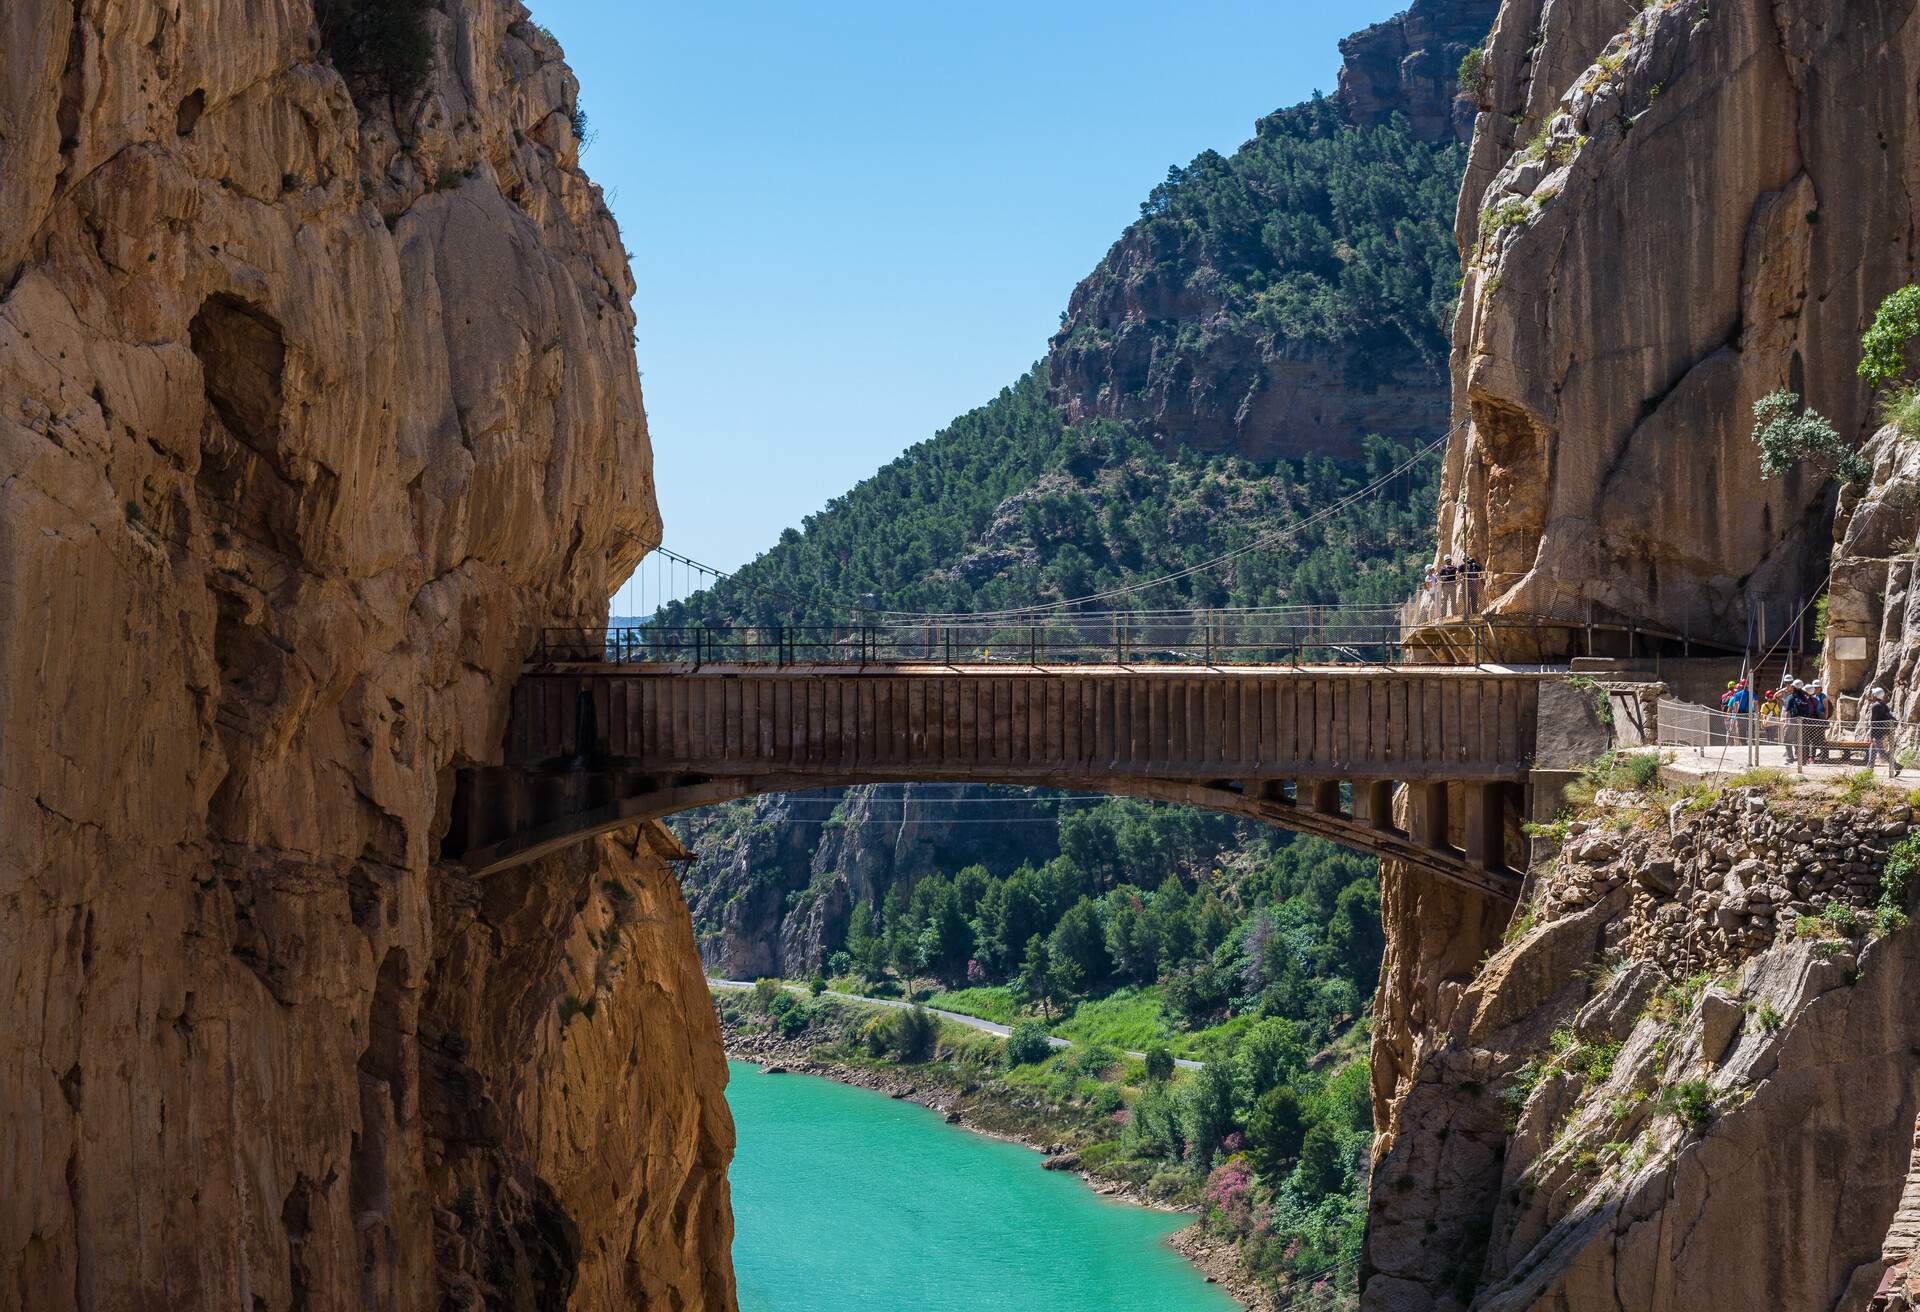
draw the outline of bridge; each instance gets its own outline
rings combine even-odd
[[[635,657],[626,634],[548,635],[514,691],[502,764],[463,771],[442,853],[479,876],[498,872],[615,828],[753,794],[868,783],[951,781],[1095,791],[1199,806],[1307,833],[1511,900],[1519,888],[1506,856],[1527,806],[1543,687],[1556,677],[1546,670],[1369,663],[1352,632],[1324,627],[1290,645],[1294,659],[1316,646],[1350,656],[1346,664],[1274,662],[1275,644],[1216,643],[1212,636],[1136,649],[1129,659],[1067,659],[1033,635],[1022,657],[983,660],[978,647],[945,661],[952,635],[914,634],[914,650],[847,633],[822,644],[774,633],[748,650],[712,633],[684,645],[644,633],[649,656]]]

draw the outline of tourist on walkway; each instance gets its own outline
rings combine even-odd
[[[1736,745],[1743,744],[1746,740],[1745,717],[1754,710],[1752,694],[1746,679],[1741,679],[1729,685],[1729,689],[1722,699],[1722,707],[1727,715],[1727,731],[1729,743]]]
[[[1809,718],[1806,733],[1806,745],[1812,758],[1818,760],[1825,760],[1833,709],[1831,700],[1825,692],[1823,682],[1817,679],[1808,684]]]
[[[1795,679],[1788,682],[1783,710],[1787,763],[1796,765],[1802,773],[1805,766],[1805,727],[1811,708],[1804,681]]]
[[[1894,716],[1883,689],[1874,686],[1869,693],[1868,719],[1869,725],[1868,769],[1873,769],[1881,755],[1885,756],[1889,769],[1889,777],[1896,777],[1901,773]]]

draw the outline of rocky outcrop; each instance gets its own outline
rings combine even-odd
[[[1398,113],[1405,116],[1420,141],[1472,140],[1476,105],[1457,81],[1463,58],[1486,41],[1500,6],[1500,0],[1417,0],[1404,12],[1340,41],[1342,64],[1335,98],[1355,125],[1376,127]]]
[[[1259,267],[1267,260],[1257,218],[1248,233],[1214,234],[1193,223],[1174,240],[1145,219],[1131,226],[1074,294],[1047,359],[1052,399],[1072,423],[1101,418],[1130,421],[1162,448],[1180,446],[1262,460],[1313,453],[1353,459],[1370,433],[1406,442],[1428,442],[1445,428],[1447,402],[1440,336],[1426,304],[1410,322],[1337,323],[1316,334],[1276,329],[1267,298],[1288,302],[1309,292],[1279,294],[1273,285],[1300,253],[1283,256],[1278,270]],[[1400,115],[1446,173],[1446,185],[1399,200],[1407,211],[1393,226],[1416,232],[1449,203],[1472,113],[1457,103],[1457,73],[1464,54],[1487,36],[1497,0],[1419,0],[1406,12],[1341,42],[1344,63],[1331,111],[1338,124],[1375,129]],[[1296,120],[1305,107],[1264,118],[1235,159],[1258,158],[1274,140],[1316,130]],[[1336,231],[1355,214],[1314,214],[1304,222],[1324,225],[1329,281],[1356,253]],[[1455,269],[1425,270],[1401,259],[1394,281],[1433,278],[1450,286]],[[1407,183],[1408,159],[1399,156],[1379,180],[1388,189]],[[1210,151],[1191,166],[1196,175],[1233,165]],[[1275,236],[1274,249],[1291,248],[1299,238]]]
[[[25,0],[0,15],[0,841],[0,955],[14,1019],[0,1039],[0,1301],[33,1309],[731,1305],[724,1070],[679,897],[642,834],[477,885],[435,861],[456,767],[497,758],[510,686],[539,625],[597,621],[614,584],[660,535],[633,347],[632,283],[614,222],[576,159],[574,84],[556,47],[512,0],[448,0],[422,9],[420,40],[349,44],[358,5],[165,6]],[[416,92],[408,55],[431,52]]]
[[[1905,1242],[1899,1223],[1920,1099],[1920,1028],[1909,1002],[1920,979],[1920,931],[1876,913],[1889,851],[1914,830],[1905,805],[1770,795],[1754,787],[1696,807],[1652,808],[1624,794],[1536,875],[1530,912],[1478,972],[1440,1029],[1399,1109],[1399,1133],[1374,1168],[1363,1309],[1639,1309],[1662,1312],[1723,1307],[1864,1308],[1890,1267],[1882,1253]]]
[[[1856,695],[1874,684],[1887,689],[1899,718],[1910,722],[1920,717],[1920,597],[1913,589],[1914,562],[1920,547],[1920,445],[1891,425],[1879,431],[1864,450],[1875,470],[1866,488],[1845,488],[1840,499],[1828,596],[1824,673],[1831,687]]]
[[[1916,259],[1910,215],[1920,143],[1913,100],[1920,36],[1906,5],[1766,0],[1615,6],[1507,0],[1493,34],[1458,228],[1467,263],[1453,352],[1455,436],[1441,502],[1441,551],[1470,551],[1512,581],[1498,607],[1522,613],[1623,619],[1737,644],[1763,603],[1775,631],[1824,577],[1833,489],[1817,469],[1763,481],[1750,435],[1753,402],[1778,388],[1792,388],[1854,439],[1871,428],[1871,398],[1855,373],[1858,338],[1882,296],[1914,279]]]

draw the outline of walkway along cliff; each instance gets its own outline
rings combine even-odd
[[[458,767],[499,759],[513,677],[540,625],[603,621],[609,588],[660,536],[632,337],[632,282],[611,215],[577,161],[575,84],[556,46],[513,0],[438,0],[396,37],[351,0],[246,7],[20,0],[0,12],[0,928],[9,1018],[0,1038],[0,1308],[731,1307],[726,1166],[733,1145],[717,1031],[660,833],[642,826],[480,885],[435,859]]]

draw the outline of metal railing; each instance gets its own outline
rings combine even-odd
[[[945,664],[1280,665],[1405,663],[1410,633],[1397,608],[1300,607],[1270,610],[1054,615],[1029,621],[955,622],[796,626],[551,628],[542,630],[534,658],[539,663],[822,664],[917,663]]]
[[[1463,621],[1476,617],[1504,592],[1527,575],[1519,573],[1494,573],[1483,569],[1468,573],[1457,573],[1444,578],[1436,574],[1425,579],[1414,597],[1401,608],[1401,621],[1408,626]]]
[[[1736,754],[1749,765],[1763,765],[1762,749],[1780,750],[1786,764],[1883,765],[1891,758],[1905,764],[1920,758],[1920,724],[1891,720],[1876,727],[1864,721],[1844,721],[1760,714],[1758,709],[1738,714],[1701,705],[1663,698],[1657,703],[1655,741],[1660,746],[1690,749],[1700,756],[1712,751]]]

